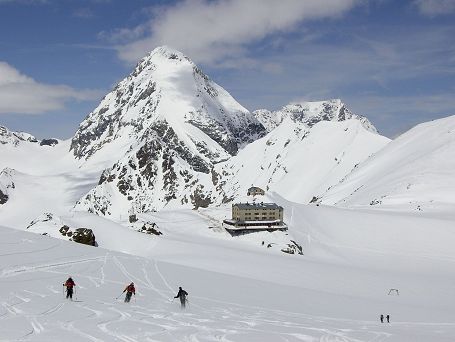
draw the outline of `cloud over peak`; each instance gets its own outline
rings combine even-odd
[[[121,59],[129,63],[134,63],[158,45],[166,44],[182,51],[198,62],[213,62],[225,58],[242,55],[244,46],[274,33],[291,30],[305,20],[337,17],[349,10],[359,1],[355,0],[333,0],[329,1],[311,0],[285,0],[281,1],[267,0],[220,0],[216,1],[200,0],[185,0],[170,7],[164,7],[153,12],[152,17],[148,22],[131,29],[123,29],[113,34],[128,37],[137,37],[138,33],[142,36],[118,46],[118,54]]]

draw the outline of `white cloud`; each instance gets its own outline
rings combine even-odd
[[[430,16],[434,16],[448,14],[455,12],[455,0],[415,0],[414,4],[417,6],[419,10],[422,14]]]
[[[199,62],[213,62],[228,57],[238,57],[243,51],[244,46],[274,33],[292,30],[299,24],[306,20],[336,17],[341,15],[352,8],[359,1],[355,0],[284,0],[280,1],[270,0],[220,0],[216,1],[200,0],[185,0],[171,7],[165,7],[157,10],[147,24],[147,32],[141,38],[125,44],[118,47],[118,54],[121,59],[130,63],[134,63],[158,45],[169,45],[187,54]],[[125,38],[129,35],[134,37],[143,32],[143,23],[138,28],[126,29],[119,31]]]
[[[16,69],[7,63],[0,61],[0,114],[12,113],[31,114],[40,114],[46,112],[63,109],[66,102],[71,100],[82,101],[97,99],[100,95],[99,91],[89,90],[77,90],[71,87],[64,85],[53,85],[40,83],[29,77],[21,73]]]

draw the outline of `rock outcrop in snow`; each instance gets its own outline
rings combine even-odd
[[[43,213],[31,222],[26,228],[29,231],[43,235],[48,235],[57,238],[75,242],[91,246],[97,246],[96,237],[92,230],[88,228],[75,228],[71,227],[59,217],[51,213]]]
[[[253,112],[256,117],[266,128],[270,132],[283,122],[287,118],[288,118],[295,122],[303,123],[309,127],[313,126],[317,123],[323,121],[335,121],[335,122],[353,119],[360,121],[365,129],[372,132],[377,133],[376,129],[367,118],[359,115],[353,114],[340,99],[334,99],[325,101],[294,103],[290,104],[277,111],[271,111],[264,109],[257,110]]]
[[[13,178],[14,170],[9,168],[4,168],[0,173],[0,205],[4,204],[8,201],[10,194],[11,190],[15,188],[15,183],[14,185]]]

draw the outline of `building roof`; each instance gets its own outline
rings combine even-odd
[[[274,203],[265,203],[261,202],[259,203],[239,203],[233,204],[233,208],[235,206],[239,208],[240,209],[284,209],[281,207]]]
[[[262,188],[255,186],[250,187],[248,190],[259,190],[264,191]]]

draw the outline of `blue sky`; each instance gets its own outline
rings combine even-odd
[[[394,137],[418,123],[455,114],[455,0],[412,0],[406,1],[384,0],[185,0],[179,1],[109,0],[0,0],[0,123],[14,130],[27,131],[41,138],[46,137],[69,138],[78,125],[112,87],[131,71],[136,61],[157,46],[166,44],[183,52],[200,65],[209,76],[226,89],[243,105],[251,110],[262,108],[277,109],[290,102],[341,98],[353,112],[367,116],[383,135]]]

